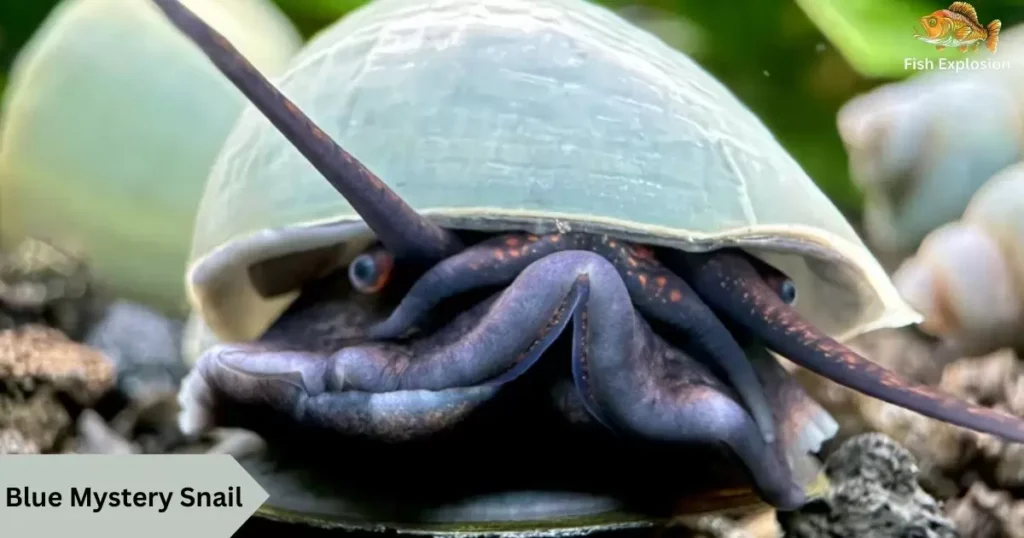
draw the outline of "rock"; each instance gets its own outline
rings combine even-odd
[[[685,525],[697,538],[754,538],[750,533],[739,527],[733,519],[720,515],[704,515],[693,519]]]
[[[760,510],[741,519],[736,524],[753,538],[778,538],[782,536],[782,532],[778,524],[776,510],[772,508],[769,508]]]
[[[854,536],[866,538],[909,537],[932,538],[959,536],[951,521],[944,517],[937,502],[917,485],[918,468],[912,455],[889,437],[875,432],[856,436],[843,443],[827,460],[825,470],[831,482],[831,489],[821,498],[813,501],[795,512],[779,513],[778,520],[787,538],[812,538],[842,536]]]
[[[958,428],[956,433],[947,433],[942,437],[933,437],[926,442],[921,439],[921,444],[945,443],[950,445],[946,450],[946,458],[937,465],[941,472],[960,481],[968,474],[979,473],[987,477],[993,486],[1009,490],[1018,490],[1024,487],[1024,445],[1008,442],[993,436]],[[1024,366],[1017,354],[1009,350],[1003,350],[986,356],[957,361],[945,371],[939,387],[953,394],[1000,409],[1018,416],[1024,416]]]
[[[180,410],[174,392],[157,393],[144,400],[134,401],[111,420],[110,427],[119,434],[132,440],[140,446],[143,453],[166,453],[172,451],[189,441],[178,427],[177,416]]]
[[[963,494],[971,484],[971,475],[981,474],[993,485],[1005,489],[1024,489],[1024,445],[1004,442],[998,438],[942,422],[850,390],[803,370],[798,376],[815,398],[840,419],[846,434],[851,432],[878,431],[890,436],[911,452],[920,463],[922,484],[931,492],[946,499]],[[860,338],[850,346],[874,361],[915,380],[936,385],[942,390],[964,399],[1024,417],[1024,364],[1013,350],[1004,350],[982,357],[965,357],[947,361],[940,344],[929,342],[912,331],[879,331]]]
[[[74,452],[85,454],[131,454],[140,452],[139,448],[110,428],[101,416],[93,410],[87,409],[79,415],[77,427],[77,435]]]
[[[18,430],[7,428],[0,431],[0,455],[13,454],[37,454],[41,451],[38,445],[21,434]]]
[[[65,406],[65,402],[84,408],[93,404],[114,385],[114,368],[112,362],[103,354],[84,345],[73,342],[58,330],[38,325],[26,325],[18,328],[0,331],[0,382],[5,389],[0,395],[0,430],[12,430],[43,452],[55,450],[62,439],[69,433],[73,423],[72,411]]]
[[[15,385],[25,392],[30,392],[41,386],[49,386],[72,397],[79,405],[88,406],[113,387],[115,376],[114,364],[104,354],[89,347],[72,341],[58,330],[36,325],[35,324],[0,332],[0,379],[10,386]]]
[[[844,388],[807,372],[798,372],[799,376],[817,400],[840,419],[846,432],[878,431],[890,436],[912,453],[919,463],[918,480],[925,489],[955,507],[950,514],[962,536],[1016,536],[1003,528],[1020,528],[1024,523],[1024,501],[1013,502],[1010,493],[1024,491],[1024,445],[1006,442],[998,438],[935,420]],[[853,346],[876,362],[914,379],[935,384],[944,391],[964,399],[1024,417],[1024,364],[1018,352],[1006,349],[979,357],[957,357],[948,362],[939,343],[931,342],[910,330],[873,332],[858,338]]]
[[[61,404],[52,387],[44,386],[30,394],[16,392],[0,396],[0,429],[16,433],[19,438],[30,444],[34,452],[48,451],[54,448],[69,431],[72,424],[72,419],[66,408]],[[30,445],[22,445],[28,449]]]
[[[85,339],[86,343],[104,352],[114,361],[118,374],[118,388],[130,401],[140,401],[155,394],[175,393],[181,380],[188,371],[182,357],[181,346],[183,323],[166,317],[144,306],[125,301],[117,301],[110,305],[103,316],[90,330]]]
[[[14,250],[0,254],[0,330],[31,324],[41,324],[56,328],[75,340],[80,340],[89,326],[105,307],[103,296],[96,292],[92,284],[92,277],[85,263],[79,258],[40,240],[28,239],[18,245]]]
[[[214,443],[205,453],[212,454],[227,454],[239,459],[258,454],[266,450],[267,446],[265,441],[258,435],[247,430],[239,429],[220,428],[212,431],[209,436]]]
[[[779,538],[781,532],[778,527],[774,509],[758,506],[733,509],[722,512],[699,513],[677,516],[672,519],[654,535],[659,538]]]
[[[974,538],[1024,538],[1024,500],[1014,499],[1009,493],[991,490],[981,482],[976,482],[964,497],[950,503],[947,509],[947,514],[956,524],[962,535]]]

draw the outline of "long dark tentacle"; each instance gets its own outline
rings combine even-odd
[[[508,284],[531,263],[556,252],[574,250],[592,251],[610,261],[625,282],[634,303],[641,313],[666,324],[690,337],[706,354],[735,388],[768,442],[773,442],[775,434],[771,408],[760,382],[738,343],[711,310],[683,280],[659,264],[648,250],[614,239],[586,234],[555,234],[537,237],[533,235],[509,235],[493,238],[471,247],[436,265],[416,282],[389,318],[369,331],[370,337],[383,339],[396,338],[406,333],[444,299],[475,289]]]
[[[505,291],[458,316],[443,329],[401,345],[374,343],[352,345],[334,353],[294,352],[264,344],[220,346],[202,356],[185,389],[191,401],[208,403],[219,397],[269,407],[286,413],[298,422],[380,439],[403,440],[432,433],[449,427],[496,393],[499,387],[527,369],[572,319],[574,328],[573,367],[579,392],[589,410],[620,433],[656,441],[728,447],[742,462],[763,498],[780,507],[793,507],[803,502],[805,496],[786,461],[787,446],[767,443],[730,388],[716,379],[707,369],[658,337],[635,311],[628,291],[617,271],[607,260],[591,252],[571,251],[552,254],[528,266]]]
[[[782,301],[777,293],[743,251],[722,250],[706,254],[678,253],[667,255],[679,269],[708,303],[754,334],[769,347],[797,364],[836,382],[879,399],[952,424],[995,435],[1017,442],[1024,442],[1024,420],[996,410],[974,405],[922,384],[914,383],[863,357],[824,334],[801,316],[795,309]]]
[[[562,236],[525,236],[512,235],[492,238],[470,247],[454,256],[441,261],[420,277],[407,292],[400,303],[388,318],[368,329],[368,337],[375,339],[393,339],[401,337],[420,323],[444,300],[472,290],[505,285],[511,282],[530,264],[550,254],[564,249],[566,241]]]
[[[588,409],[603,422],[622,432],[654,440],[692,444],[724,443],[743,463],[764,499],[779,507],[794,507],[804,503],[805,495],[795,479],[780,447],[765,442],[756,425],[740,404],[708,372],[653,333],[641,316],[636,315],[630,294],[617,269],[605,258],[590,252],[568,251],[550,255],[525,270],[517,281],[527,282],[536,295],[560,298],[579,290],[583,297],[573,315],[573,374],[580,394]]]
[[[461,250],[462,244],[454,234],[420,215],[383,182],[353,156],[343,149],[253,67],[251,63],[221,35],[176,0],[152,0],[177,28],[194,42],[211,61],[271,122],[331,184],[351,205],[393,255],[406,264],[428,266]]]

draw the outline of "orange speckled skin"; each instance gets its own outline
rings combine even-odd
[[[201,356],[184,393],[213,416],[219,408],[246,403],[250,427],[273,413],[287,424],[330,431],[351,438],[397,443],[431,439],[463,429],[479,411],[528,380],[544,384],[570,382],[575,389],[570,394],[605,441],[628,439],[644,446],[710,447],[736,455],[761,498],[777,507],[791,510],[808,500],[792,463],[830,435],[815,424],[816,405],[773,361],[752,358],[767,348],[842,384],[931,416],[1024,442],[1024,421],[909,383],[825,335],[795,311],[785,275],[737,250],[725,249],[702,253],[662,250],[604,235],[581,233],[491,235],[476,242],[426,220],[324,134],[208,28],[171,0],[154,0],[356,208],[381,242],[362,258],[360,275],[390,275],[392,263],[411,280],[352,279],[332,275],[320,282],[342,287],[332,298],[313,284],[257,343],[220,345]],[[519,409],[535,411],[533,398]],[[394,256],[380,256],[381,246]]]

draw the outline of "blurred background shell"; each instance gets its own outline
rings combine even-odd
[[[906,300],[926,317],[921,328],[953,345],[958,352],[972,356],[987,354],[1005,347],[1024,349],[1024,284],[1024,161],[1003,170],[987,181],[973,196],[960,220],[940,226],[927,235],[917,253],[902,264],[893,276],[894,282]]]
[[[898,260],[912,253],[931,230],[960,217],[972,195],[993,175],[1024,157],[1024,25],[1003,30],[996,55],[981,54],[961,57],[993,62],[995,68],[967,71],[933,69],[903,81],[884,85],[850,100],[838,113],[838,128],[849,157],[851,179],[863,190],[865,196],[863,222],[866,239],[883,257]]]
[[[175,31],[150,3],[119,0],[67,0],[57,5],[18,54],[9,76],[0,123],[0,248],[9,248],[27,236],[41,237],[73,252],[85,255],[96,277],[117,295],[154,305],[171,314],[183,315],[186,310],[183,279],[195,210],[209,168],[245,100],[184,37]],[[269,77],[277,73],[301,45],[301,35],[270,0],[191,0],[184,2],[228,38]]]

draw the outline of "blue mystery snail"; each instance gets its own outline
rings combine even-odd
[[[802,505],[810,492],[806,459],[837,427],[825,411],[806,395],[769,351],[849,387],[942,420],[1024,442],[1024,421],[902,379],[839,343],[853,333],[919,322],[845,220],[749,110],[690,59],[598,6],[581,1],[377,0],[333,25],[307,45],[272,85],[230,43],[174,0],[153,0],[251,102],[226,142],[209,178],[197,219],[188,283],[192,304],[221,342],[203,352],[181,390],[181,426],[191,434],[216,425],[244,425],[280,441],[279,453],[314,469],[316,486],[276,463],[255,474],[272,494],[267,511],[348,526],[489,532],[591,529],[630,524],[636,503],[678,512],[680,498],[737,502],[743,491],[782,510]]]

